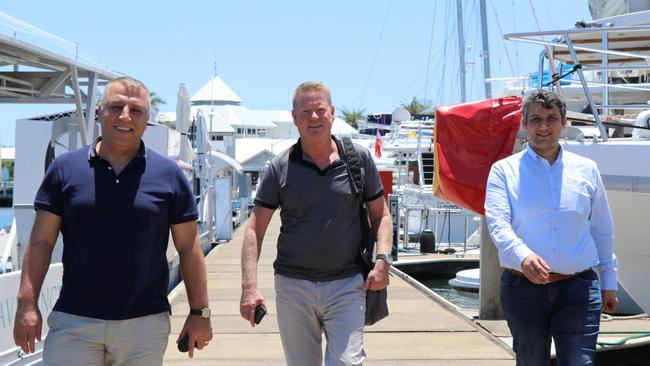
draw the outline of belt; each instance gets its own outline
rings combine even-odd
[[[553,272],[549,273],[548,279],[547,283],[553,283],[562,281],[573,278],[583,273],[588,271],[589,270],[586,270],[572,274],[567,274],[557,273]],[[526,278],[525,277],[525,275],[521,272],[517,270],[509,268],[506,268],[507,271],[517,276]]]

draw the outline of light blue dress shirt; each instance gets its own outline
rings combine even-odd
[[[617,290],[616,274],[618,263],[613,250],[613,225],[605,191],[597,166],[593,161],[560,148],[559,156],[552,165],[529,146],[523,151],[499,161],[492,166],[488,179],[485,207],[489,232],[498,249],[501,266],[521,271],[521,264],[528,255],[535,254],[543,258],[551,268],[551,272],[571,274],[593,268],[600,274],[601,290]]]

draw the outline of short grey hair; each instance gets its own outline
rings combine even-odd
[[[332,106],[331,92],[329,87],[324,83],[320,81],[307,81],[302,83],[298,86],[294,92],[292,103],[293,108],[295,111],[297,99],[300,94],[304,92],[311,91],[322,91],[326,93],[327,100],[330,106]]]
[[[110,80],[105,86],[104,91],[105,91],[112,85],[118,83],[125,85],[135,85],[141,88],[146,92],[147,98],[147,109],[149,112],[151,108],[150,99],[150,92],[146,86],[139,80],[132,77],[126,76],[122,76],[124,77],[120,77]],[[101,100],[101,105],[103,105],[105,101],[106,92],[104,92]]]

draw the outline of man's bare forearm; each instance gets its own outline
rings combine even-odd
[[[257,266],[261,249],[261,239],[259,245],[255,230],[247,226],[242,246],[241,257],[242,281],[241,285],[243,289],[253,286],[257,286]]]
[[[28,246],[25,252],[21,276],[21,281],[18,296],[19,303],[36,304],[44,279],[49,268],[53,248],[50,244],[39,241],[32,241]]]
[[[391,253],[392,249],[393,240],[392,219],[389,212],[386,211],[382,216],[380,222],[374,227],[377,227],[377,253]]]
[[[207,277],[204,257],[197,237],[195,244],[187,247],[179,252],[181,271],[187,294],[190,307],[194,309],[208,307],[207,282]]]

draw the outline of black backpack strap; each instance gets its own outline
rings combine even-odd
[[[354,193],[362,196],[364,184],[363,179],[361,172],[361,159],[355,148],[353,143],[349,137],[344,137],[341,139],[343,144],[344,156],[349,176],[351,180]]]
[[[362,232],[362,247],[361,251],[364,262],[369,269],[372,269],[371,259],[374,247],[374,243],[373,234],[368,219],[368,213],[364,204],[363,195],[364,182],[361,170],[361,158],[349,137],[342,137],[342,141],[344,152],[344,156],[349,176],[352,183],[352,189],[359,199],[359,216]]]

